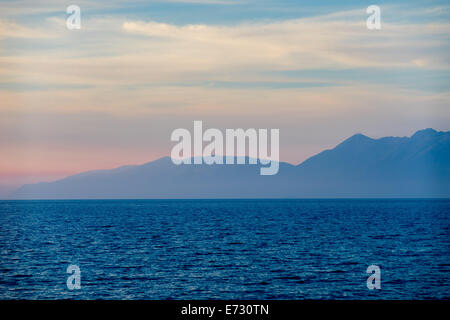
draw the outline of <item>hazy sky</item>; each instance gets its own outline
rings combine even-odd
[[[22,183],[54,179],[82,171],[143,163],[169,154],[173,144],[169,136],[175,128],[192,128],[194,120],[202,120],[205,128],[280,128],[280,160],[297,163],[324,149],[332,147],[358,131],[373,137],[390,136],[409,136],[417,130],[430,127],[440,130],[450,130],[450,7],[447,1],[397,1],[393,2],[337,1],[229,0],[109,1],[6,1],[0,0],[0,194]],[[66,29],[66,7],[76,3],[81,9],[81,30]],[[368,30],[366,8],[373,4],[381,6],[381,30]]]

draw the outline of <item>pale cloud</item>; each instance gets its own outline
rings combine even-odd
[[[255,67],[259,64],[261,68],[296,69],[323,68],[394,67],[406,67],[417,66],[416,61],[431,61],[425,65],[430,67],[449,68],[448,56],[442,51],[442,46],[450,34],[450,23],[438,23],[421,25],[411,24],[394,24],[384,23],[382,30],[374,32],[366,29],[364,15],[359,13],[359,19],[354,19],[356,11],[336,13],[322,17],[263,23],[245,24],[234,26],[221,26],[193,25],[179,26],[154,22],[131,21],[123,23],[123,30],[130,33],[149,36],[149,42],[153,39],[164,39],[161,45],[169,49],[172,54],[191,59],[202,55],[206,63],[213,60],[216,67],[224,66],[241,68],[242,66]],[[346,16],[350,21],[341,19]]]
[[[70,31],[65,28],[65,20],[60,17],[49,17],[40,29],[26,27],[15,24],[8,25],[0,19],[0,33],[10,37],[51,38],[51,40],[13,56],[0,57],[0,73],[5,80],[14,77],[16,81],[38,81],[42,83],[58,83],[96,85],[121,84],[125,79],[121,76],[126,73],[126,84],[200,80],[230,80],[245,77],[252,73],[267,70],[342,69],[353,68],[432,68],[449,69],[450,63],[447,52],[450,23],[418,24],[394,24],[384,23],[381,31],[369,31],[365,26],[366,15],[363,10],[354,10],[310,18],[231,25],[189,25],[181,26],[151,21],[129,21],[115,17],[83,18],[81,31]]]
[[[31,39],[40,38],[52,38],[53,35],[39,28],[31,28],[12,22],[8,21],[0,20],[0,39],[11,38],[27,38]]]
[[[312,18],[246,23],[231,26],[221,25],[189,25],[181,26],[157,22],[129,21],[119,18],[106,16],[94,19],[84,19],[82,30],[70,31],[65,28],[65,20],[59,17],[48,17],[42,27],[49,38],[36,47],[17,54],[0,56],[0,74],[4,82],[8,82],[20,92],[3,90],[4,101],[17,100],[16,107],[22,104],[34,110],[61,112],[74,112],[78,109],[123,114],[136,112],[171,113],[175,110],[187,113],[194,111],[209,110],[219,113],[225,110],[243,110],[240,105],[250,103],[257,91],[240,90],[233,102],[237,107],[216,99],[225,91],[194,84],[210,81],[235,81],[242,82],[269,81],[290,82],[284,77],[264,74],[265,71],[304,70],[312,69],[393,68],[449,69],[448,52],[442,49],[450,32],[450,24],[440,23],[418,25],[414,24],[383,24],[383,30],[372,32],[365,27],[364,12],[353,10]],[[337,88],[297,90],[301,98],[321,92],[338,92],[349,86],[355,90],[365,84],[337,80]],[[263,106],[278,101],[298,101],[299,97],[291,95],[290,91],[284,91],[282,97],[275,93],[265,101],[255,101]],[[10,32],[19,38],[33,31],[16,25],[18,31]],[[69,98],[77,95],[78,104],[72,104]],[[311,101],[303,103],[318,104],[325,101]],[[191,87],[183,87],[182,83],[192,83]],[[1,108],[11,110],[6,102]],[[228,88],[225,97],[233,90]],[[172,108],[160,108],[171,104]],[[305,82],[312,80],[302,77]]]
[[[235,5],[249,2],[245,0],[133,0],[129,1],[117,0],[99,0],[95,1],[83,0],[78,0],[73,3],[59,0],[40,0],[38,5],[36,5],[36,0],[15,0],[13,1],[7,0],[0,1],[2,10],[0,12],[0,17],[8,17],[25,15],[50,14],[57,12],[64,14],[67,7],[71,4],[75,4],[82,8],[82,11],[87,11],[94,10],[99,11],[112,9],[129,8],[139,8],[148,4],[157,3],[161,4],[168,3],[204,4],[205,5]]]
[[[373,32],[366,29],[363,11],[340,12],[320,17],[271,22],[247,23],[232,26],[194,25],[179,26],[165,23],[136,21],[127,21],[113,17],[84,19],[82,29],[78,31],[66,30],[64,18],[49,17],[40,29],[30,29],[13,23],[13,27],[0,22],[0,30],[12,37],[49,37],[36,47],[13,55],[0,56],[0,71],[3,81],[46,84],[84,85],[91,86],[132,85],[188,82],[207,80],[242,81],[257,79],[261,81],[270,80],[270,76],[262,79],[261,72],[267,70],[273,71],[319,69],[380,68],[412,68],[449,69],[448,45],[446,40],[450,33],[450,24],[443,23],[423,24],[383,24],[383,30]]]

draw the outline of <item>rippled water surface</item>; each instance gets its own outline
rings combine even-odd
[[[101,201],[0,201],[0,299],[43,299],[304,299],[413,299],[450,297],[450,247],[449,226],[450,200],[161,200],[105,200]],[[366,268],[373,263],[381,267],[381,290],[368,290],[366,286]],[[67,290],[67,268],[72,263],[81,268],[81,290]]]

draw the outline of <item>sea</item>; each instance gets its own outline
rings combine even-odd
[[[0,299],[290,299],[450,299],[450,199],[308,199],[302,200],[284,199],[268,200],[122,200],[0,201]],[[369,265],[379,269],[379,288],[374,288],[372,274],[367,272]],[[80,286],[73,288],[77,280]]]

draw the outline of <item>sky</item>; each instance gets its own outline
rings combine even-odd
[[[255,0],[81,1],[41,0],[38,4],[33,0],[0,1],[0,198],[21,184],[58,179],[78,172],[144,163],[169,155],[174,143],[170,141],[170,133],[177,128],[193,129],[193,120],[202,120],[204,128],[280,128],[280,160],[296,164],[325,149],[331,148],[355,133],[362,133],[375,138],[386,136],[409,136],[418,130],[430,127],[447,132],[450,126],[450,6],[447,1],[333,1]],[[81,8],[81,29],[69,30],[66,26],[66,7],[74,4]],[[366,7],[375,4],[381,8],[381,30],[368,30]]]

